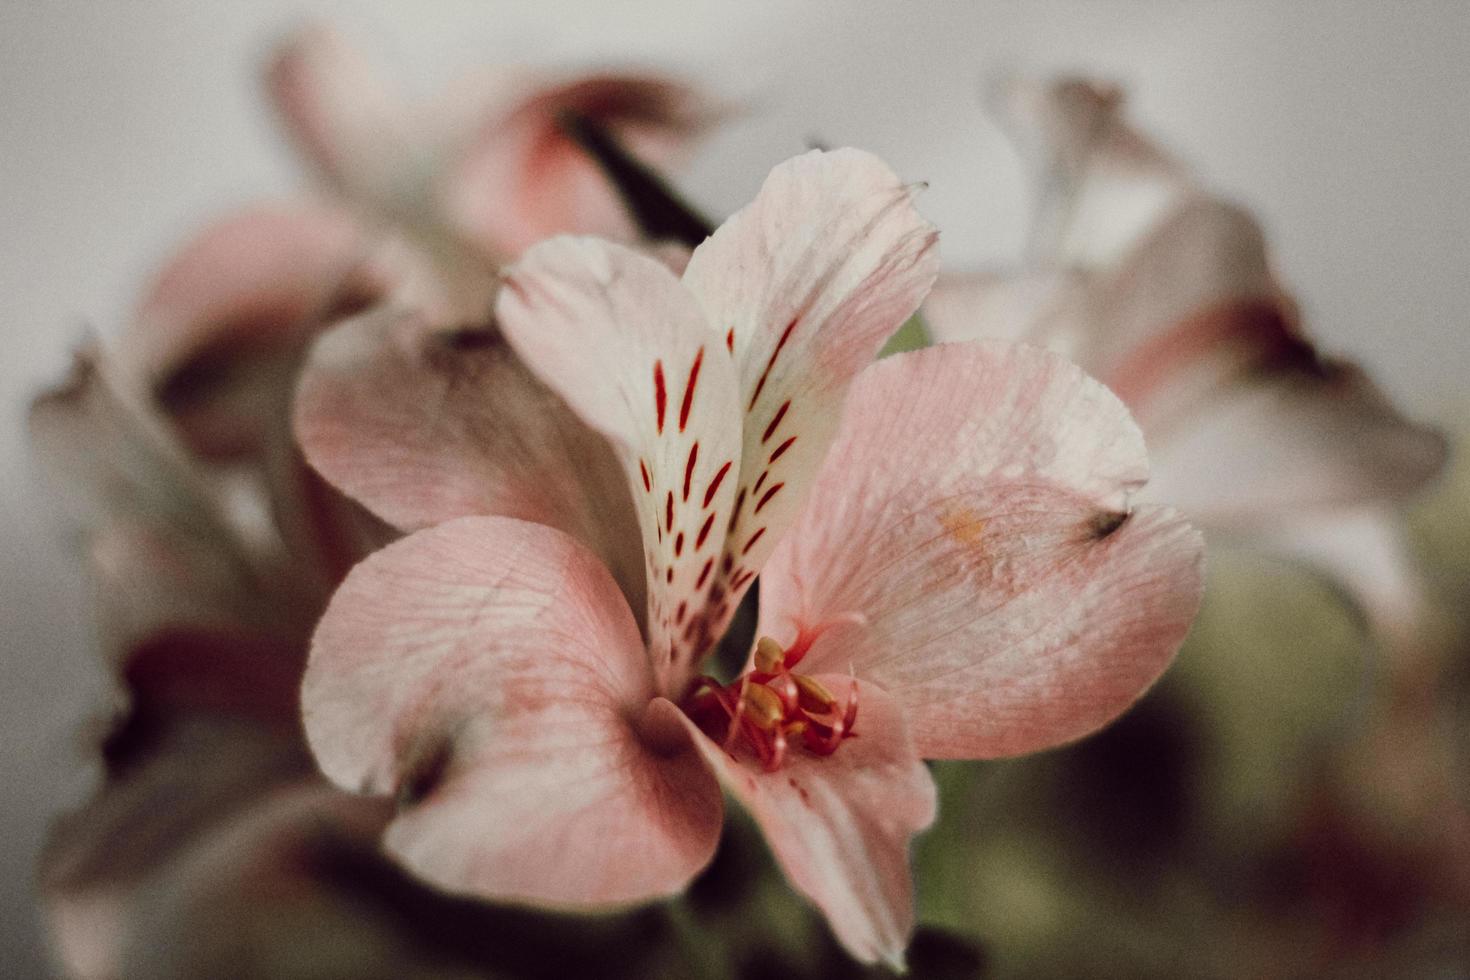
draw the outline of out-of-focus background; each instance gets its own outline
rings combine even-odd
[[[812,143],[861,145],[885,157],[905,178],[930,182],[920,206],[942,228],[944,258],[957,266],[1015,255],[1027,213],[1016,160],[979,108],[980,79],[998,70],[1099,72],[1129,86],[1135,120],[1262,217],[1286,282],[1295,289],[1322,346],[1363,361],[1411,416],[1444,421],[1465,411],[1470,354],[1470,6],[1459,0],[1272,2],[989,3],[966,0],[896,3],[652,0],[612,5],[566,0],[341,3],[263,0],[248,4],[10,0],[0,8],[0,407],[0,861],[0,973],[17,978],[47,975],[31,896],[32,866],[50,814],[80,798],[89,784],[77,726],[100,707],[106,688],[91,656],[86,590],[52,528],[25,451],[22,418],[27,397],[63,371],[68,350],[91,328],[109,334],[123,322],[147,274],[201,221],[249,200],[294,195],[306,187],[257,90],[257,70],[273,39],[308,16],[332,20],[411,90],[428,95],[458,72],[489,62],[571,65],[640,63],[669,68],[747,102],[751,113],[714,135],[682,184],[713,215],[747,201],[771,165]]]

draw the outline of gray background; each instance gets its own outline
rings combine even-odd
[[[254,73],[272,38],[311,13],[337,22],[413,89],[427,94],[458,69],[506,59],[556,65],[640,61],[692,73],[754,104],[757,111],[713,139],[685,183],[694,197],[719,214],[748,199],[769,167],[813,140],[872,148],[909,179],[930,181],[920,206],[942,229],[946,261],[958,265],[1011,254],[1018,244],[1024,211],[1015,161],[977,108],[977,80],[994,69],[1098,70],[1131,86],[1136,117],[1224,190],[1253,205],[1267,225],[1282,269],[1325,347],[1358,357],[1415,413],[1434,420],[1465,405],[1470,304],[1470,3],[1440,2],[1207,3],[764,2],[402,2],[362,4],[261,0],[250,3],[2,0],[0,21],[0,409],[0,840],[0,976],[44,976],[31,893],[31,866],[49,814],[84,794],[89,783],[75,731],[105,691],[90,658],[85,591],[52,532],[25,453],[20,421],[26,396],[60,372],[85,323],[108,333],[124,320],[144,277],[181,237],[204,218],[257,197],[289,195],[303,183],[256,92]]]

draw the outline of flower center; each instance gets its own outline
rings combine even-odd
[[[768,772],[780,769],[792,744],[798,741],[811,753],[821,756],[833,754],[844,739],[852,736],[858,708],[857,687],[853,686],[841,702],[817,680],[792,670],[806,654],[814,637],[802,636],[788,651],[771,637],[762,637],[755,646],[754,668],[725,686],[705,675],[697,679],[682,709],[710,737],[722,742],[727,752],[743,741]]]

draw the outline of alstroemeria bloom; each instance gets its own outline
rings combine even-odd
[[[602,74],[559,79],[505,69],[467,77],[430,105],[410,105],[383,84],[360,55],[328,28],[315,26],[300,30],[281,45],[267,75],[267,88],[290,135],[333,192],[374,228],[399,235],[410,248],[399,257],[415,302],[450,320],[480,320],[489,310],[497,267],[541,239],[563,232],[587,232],[631,241],[638,231],[597,165],[562,129],[563,116],[572,112],[605,127],[638,158],[661,167],[677,163],[718,112],[691,88],[652,75]]]
[[[775,168],[755,200],[696,249],[681,279],[651,257],[599,240],[558,238],[534,247],[509,272],[496,310],[502,331],[522,359],[612,448],[637,515],[647,596],[643,627],[602,561],[581,541],[550,526],[484,513],[484,498],[412,483],[414,475],[448,471],[403,407],[379,412],[370,439],[319,438],[320,401],[302,407],[309,455],[386,509],[469,513],[413,533],[359,564],[336,594],[315,635],[303,693],[307,734],[324,772],[339,785],[399,799],[385,846],[418,875],[453,892],[562,907],[603,907],[676,893],[712,855],[721,826],[721,784],[753,813],[790,881],[823,912],[855,957],[898,964],[913,920],[907,841],[934,818],[935,790],[921,759],[986,757],[1030,751],[1086,734],[1122,711],[1167,665],[1192,620],[1200,593],[1200,541],[1183,520],[1165,508],[1130,509],[1128,498],[1147,478],[1142,438],[1119,401],[1057,355],[994,343],[950,345],[871,363],[882,342],[918,305],[934,276],[934,231],[912,208],[909,191],[873,156],[849,150],[804,155]],[[460,492],[516,439],[474,422],[484,390],[469,372],[433,388],[420,418],[449,417],[464,458]],[[701,675],[699,667],[757,573],[761,584],[760,640],[742,677],[727,685]],[[424,371],[424,361],[389,353],[365,363],[402,379]],[[523,491],[535,497],[560,492],[531,476]],[[395,431],[403,451],[383,451]]]
[[[936,339],[1023,338],[1063,352],[1113,389],[1128,405],[1148,436],[1155,475],[1148,494],[1179,506],[1222,539],[1241,538],[1305,559],[1348,587],[1384,640],[1401,645],[1422,615],[1417,576],[1406,556],[1391,505],[1421,487],[1441,469],[1446,449],[1439,434],[1405,420],[1355,365],[1321,358],[1302,334],[1297,309],[1272,270],[1261,230],[1249,214],[1199,186],[1191,174],[1123,121],[1119,91],[1071,79],[1047,85],[1011,81],[995,92],[997,111],[1013,137],[1038,192],[1028,267],[1014,272],[944,276],[925,306],[927,320]]]

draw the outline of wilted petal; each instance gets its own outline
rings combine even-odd
[[[28,423],[35,456],[48,478],[54,503],[64,510],[99,586],[106,645],[120,655],[161,628],[226,627],[273,621],[288,629],[302,611],[292,608],[289,570],[267,571],[259,555],[248,546],[209,485],[141,395],[119,382],[106,358],[94,348],[78,353],[71,377],[63,385],[35,400]]]
[[[736,374],[722,339],[711,331],[695,300],[662,263],[626,248],[593,239],[557,238],[533,247],[508,273],[496,312],[506,336],[521,357],[584,421],[611,439],[623,462],[641,523],[649,586],[648,642],[663,693],[682,697],[682,682],[712,640],[704,609],[729,518],[740,461],[740,419]],[[718,601],[708,617],[723,622]]]
[[[871,362],[887,338],[914,312],[937,275],[937,232],[912,206],[913,187],[905,186],[881,160],[863,151],[845,149],[832,152],[812,151],[775,167],[754,201],[723,224],[693,255],[683,277],[721,341],[718,353],[732,357],[739,373],[739,410],[744,421],[744,451],[736,479],[735,523],[724,548],[731,565],[722,573],[733,601],[756,573],[801,506],[813,476],[830,443],[850,379]]]
[[[1160,436],[1152,448],[1156,477],[1148,492],[1151,498],[1175,503],[1203,523],[1228,531],[1275,525],[1287,514],[1310,508],[1341,507],[1403,498],[1421,487],[1442,468],[1447,445],[1439,432],[1407,422],[1358,368],[1342,363],[1312,362],[1248,376],[1197,407],[1195,413]]]
[[[500,515],[545,524],[571,534],[603,558],[640,616],[645,602],[644,559],[626,480],[604,438],[587,427],[521,363],[494,328],[439,329],[412,312],[384,308],[342,323],[317,343],[299,384],[295,415],[295,432],[312,465],[337,487],[401,530],[412,531],[461,516]]]
[[[415,873],[449,891],[559,905],[609,905],[668,894],[681,888],[712,854],[721,819],[720,793],[697,757],[645,726],[669,727],[666,718],[643,719],[654,689],[635,622],[609,574],[591,553],[561,532],[512,519],[470,516],[419,532],[371,556],[351,573],[330,604],[315,637],[302,693],[308,737],[323,772],[342,787],[398,796],[401,811],[386,833],[386,847]]]
[[[821,909],[839,940],[853,956],[866,963],[880,959],[899,969],[915,921],[908,850],[910,838],[933,822],[936,806],[934,784],[907,736],[902,705],[876,686],[841,675],[821,675],[815,679],[843,702],[854,684],[859,685],[859,710],[854,732],[832,755],[819,757],[793,747],[781,769],[766,773],[752,757],[735,758],[688,723],[693,739],[726,788],[750,811],[791,883]]]
[[[1034,750],[1086,734],[1125,709],[1167,666],[1195,615],[1201,590],[1201,542],[1181,518],[1160,508],[1129,511],[1128,497],[1147,475],[1141,436],[1118,399],[1058,356],[1027,347],[971,342],[891,357],[869,369],[853,386],[841,432],[812,492],[811,502],[762,575],[761,632],[789,641],[800,630],[823,630],[803,665],[813,671],[851,670],[885,689],[899,704],[923,757],[991,757]]]
[[[512,104],[484,112],[448,177],[445,193],[451,219],[465,238],[478,242],[487,253],[512,259],[536,242],[559,233],[590,233],[617,239],[634,239],[639,232],[595,161],[564,132],[563,118],[574,113],[610,131],[638,160],[661,169],[675,163],[715,116],[713,110],[693,90],[666,79],[629,75],[600,75],[549,85]]]
[[[1063,265],[1097,266],[1113,261],[1186,193],[1190,185],[1181,167],[1122,119],[1123,95],[1117,88],[1080,79],[1062,79],[1048,83],[1007,77],[994,85],[989,97],[993,112],[1014,141],[1030,174],[1036,197],[1036,214],[1031,246],[1034,257],[1052,259]]]

